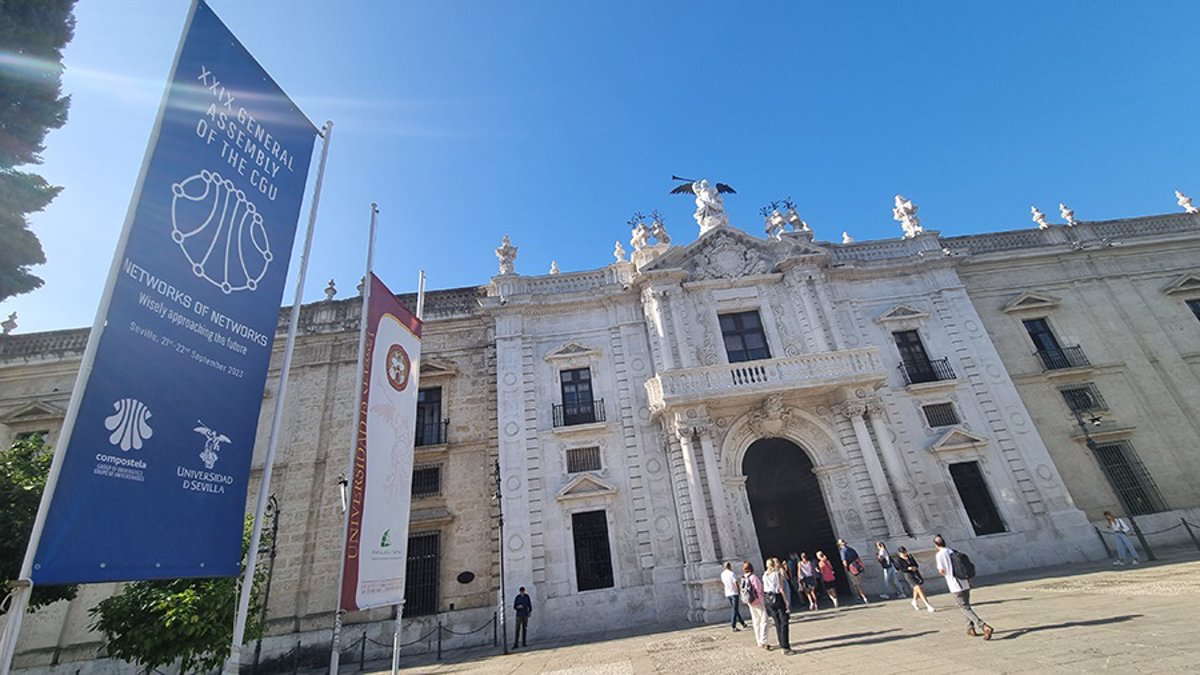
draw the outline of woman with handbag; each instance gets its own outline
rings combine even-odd
[[[807,553],[804,552],[800,554],[800,560],[798,566],[798,573],[804,597],[809,601],[809,610],[816,610],[818,607],[817,595],[816,591],[817,587],[815,564],[809,559]]]
[[[789,601],[785,573],[778,558],[772,557],[766,561],[766,570],[763,576],[763,595],[767,611],[775,623],[777,638],[780,647],[787,655],[794,654],[789,641]]]
[[[760,647],[769,651],[770,647],[768,643],[768,620],[764,600],[764,593],[762,581],[754,572],[752,563],[745,561],[742,567],[743,575],[739,585],[741,601],[749,606],[752,619],[752,626],[756,641]]]
[[[894,560],[895,565],[904,575],[909,585],[913,590],[912,606],[919,611],[918,600],[923,601],[928,612],[933,613],[934,609],[927,599],[922,587],[924,580],[919,568],[919,564],[914,556],[909,554],[904,546],[898,548],[897,556]]]

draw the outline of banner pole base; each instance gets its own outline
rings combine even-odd
[[[0,636],[0,674],[9,675],[15,654],[17,641],[24,616],[28,607],[33,585],[31,581],[25,580],[17,580],[10,583],[11,589],[11,601],[7,611],[3,632]]]

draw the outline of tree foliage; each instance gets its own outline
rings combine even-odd
[[[0,575],[5,583],[18,578],[52,459],[52,452],[44,443],[39,435],[18,440],[8,449],[0,453],[0,520]],[[30,611],[59,600],[75,598],[77,586],[35,586],[29,605]]]
[[[108,656],[131,662],[148,670],[179,662],[180,673],[207,672],[219,668],[229,652],[241,578],[218,578],[135,582],[127,585],[120,594],[105,599],[89,611],[92,618],[91,628],[104,633]],[[256,571],[245,635],[247,642],[262,636],[264,624],[261,620],[262,596],[267,574],[261,564]],[[253,519],[248,516],[243,538],[243,561],[248,547]]]
[[[14,169],[19,166],[40,163],[46,134],[66,123],[69,97],[62,95],[62,48],[73,38],[74,24],[73,10],[76,0],[0,0],[0,164],[0,300],[41,287],[43,281],[29,271],[30,266],[45,263],[45,257],[39,240],[29,228],[27,216],[46,207],[62,188],[49,185],[40,175]]]

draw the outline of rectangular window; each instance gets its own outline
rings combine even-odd
[[[445,442],[445,431],[446,425],[442,418],[442,387],[431,387],[419,389],[416,416],[416,446],[440,445]]]
[[[1102,444],[1091,444],[1101,467],[1123,506],[1129,515],[1142,515],[1168,510],[1152,478],[1136,454],[1131,444],[1127,440]]]
[[[951,426],[959,423],[960,420],[952,403],[940,403],[922,406],[922,409],[926,417],[929,426],[934,428],[938,427]]]
[[[1107,410],[1107,406],[1096,385],[1091,383],[1062,388],[1060,392],[1069,409],[1073,412],[1084,413]]]
[[[404,617],[427,615],[436,613],[438,604],[438,588],[440,561],[440,531],[409,535],[408,542],[405,587],[405,602],[403,612]]]
[[[590,368],[560,370],[562,404],[555,409],[554,426],[566,426],[603,421],[602,406],[593,398]]]
[[[436,496],[441,494],[441,465],[421,465],[413,468],[412,481],[412,497],[419,497]]]
[[[606,513],[602,510],[571,514],[578,590],[583,591],[610,587],[614,586]]]
[[[596,446],[591,447],[573,448],[567,449],[566,453],[568,473],[576,473],[588,471],[597,471],[601,470],[601,463],[600,448]]]
[[[1188,307],[1193,313],[1197,319],[1200,319],[1200,299],[1194,299],[1190,300],[1187,300],[1186,303]]]
[[[1079,346],[1061,347],[1045,318],[1022,321],[1035,347],[1035,352],[1042,364],[1044,370],[1053,370],[1087,366],[1091,364]]]
[[[723,336],[729,362],[734,363],[771,358],[760,317],[757,311],[744,312],[719,315],[719,321]]]
[[[972,461],[948,465],[956,488],[976,535],[980,536],[1005,532],[1006,528],[1000,517],[977,462]]]
[[[901,358],[903,371],[908,384],[914,384],[937,381],[941,379],[950,379],[940,377],[929,358],[919,334],[917,330],[893,331],[893,336]]]

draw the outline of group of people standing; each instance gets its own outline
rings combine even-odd
[[[749,606],[756,643],[769,652],[768,619],[775,625],[777,645],[785,654],[795,654],[790,641],[790,612],[807,600],[809,610],[819,609],[818,593],[827,594],[836,609],[839,605],[834,566],[822,551],[817,551],[815,561],[809,559],[807,553],[794,553],[785,560],[774,557],[766,559],[766,568],[760,578],[750,561],[743,561],[740,578],[734,572],[732,563],[727,562],[721,575],[725,595],[731,604],[731,627],[735,632],[748,626],[740,611],[741,603]],[[975,569],[967,556],[949,548],[940,534],[933,539],[936,550],[935,564],[968,622],[967,633],[972,636],[981,635],[986,640],[991,638],[994,629],[979,617],[970,604],[971,579]],[[911,603],[914,609],[935,612],[922,589],[925,582],[918,559],[901,546],[894,556],[883,542],[877,542],[877,561],[883,572],[886,593],[881,596],[887,600],[894,589],[898,598],[907,597],[911,588]],[[852,591],[863,604],[870,603],[860,580],[867,568],[856,550],[839,539],[839,557]]]

